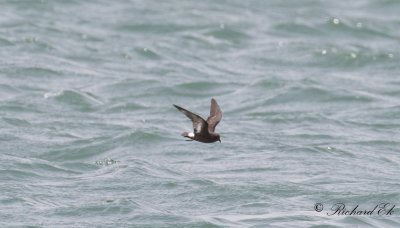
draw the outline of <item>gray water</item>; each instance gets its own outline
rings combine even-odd
[[[399,51],[400,37],[400,4],[397,0],[335,1],[138,1],[134,0],[90,1],[18,1],[4,0],[0,5],[0,227],[400,227],[399,127],[400,101]],[[222,143],[206,144],[186,141],[179,134],[192,128],[191,122],[171,105],[177,104],[207,118],[211,98],[216,98],[224,115],[216,130],[221,135]],[[336,203],[345,203],[346,209],[371,210],[382,203],[396,205],[392,214],[378,215],[377,208],[372,215],[330,215]],[[324,206],[321,212],[316,212],[316,202]]]

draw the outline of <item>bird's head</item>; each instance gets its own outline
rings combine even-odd
[[[221,143],[220,135],[218,134],[216,134],[216,136],[217,140]]]

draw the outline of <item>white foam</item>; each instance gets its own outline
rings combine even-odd
[[[47,93],[46,93],[42,96],[46,99],[53,97],[56,97],[62,95],[63,92],[49,92]]]

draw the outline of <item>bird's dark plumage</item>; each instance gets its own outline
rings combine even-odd
[[[222,118],[222,113],[220,108],[215,99],[211,99],[211,103],[210,114],[206,121],[198,115],[191,112],[181,107],[174,104],[174,108],[175,107],[189,118],[193,122],[193,126],[194,132],[190,133],[186,132],[182,133],[182,136],[189,138],[193,140],[205,143],[210,143],[214,142],[219,141],[221,142],[219,134],[215,133],[215,128]]]

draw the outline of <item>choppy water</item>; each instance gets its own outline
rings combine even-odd
[[[0,227],[18,226],[50,227],[400,227],[400,186],[399,164],[400,64],[400,3],[395,0],[341,1],[127,1],[15,1],[0,1]],[[224,117],[216,129],[222,136],[222,143],[206,144],[185,141],[179,134],[191,128],[191,122],[171,105],[178,104],[207,118],[211,97],[219,101]],[[359,203],[359,209],[369,209],[382,202],[397,205],[392,216],[330,216],[326,214],[335,203],[344,203],[350,209]],[[314,206],[317,202],[324,205],[323,212],[316,212]]]

